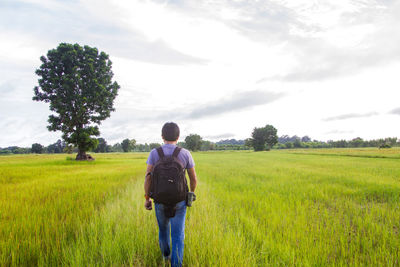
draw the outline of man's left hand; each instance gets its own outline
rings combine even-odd
[[[145,202],[144,207],[148,210],[152,210],[152,202],[149,198],[149,200],[145,200]]]

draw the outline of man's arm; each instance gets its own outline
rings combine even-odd
[[[197,178],[195,170],[195,168],[193,167],[189,169],[187,169],[188,176],[189,174],[190,186],[190,191],[193,192],[194,192],[197,184]]]
[[[144,185],[145,197],[146,197],[145,206],[146,209],[151,210],[151,201],[149,198],[151,182],[151,173],[153,169],[154,166],[150,164],[148,164],[147,167],[145,179]]]

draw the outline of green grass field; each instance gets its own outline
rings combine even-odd
[[[184,265],[192,266],[400,266],[400,149],[381,150],[375,149],[323,149],[317,150],[292,150],[261,152],[193,152],[199,181],[196,192],[198,199],[187,212]],[[147,154],[141,153],[97,154],[95,162],[77,162],[67,159],[68,155],[28,155],[0,157],[0,266],[91,266],[95,265],[132,266],[162,266],[154,210],[150,212],[144,209],[143,185]]]

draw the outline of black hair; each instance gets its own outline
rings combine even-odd
[[[177,124],[173,122],[166,122],[162,128],[162,137],[167,141],[175,141],[179,138],[180,132],[179,128]]]

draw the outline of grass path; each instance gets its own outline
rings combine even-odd
[[[79,232],[79,238],[64,249],[64,265],[71,266],[162,266],[162,260],[158,245],[158,230],[154,210],[150,212],[144,209],[143,186],[143,177],[139,176],[122,191],[117,198],[107,204],[92,216],[89,224]],[[184,261],[187,266],[254,266],[255,263],[251,256],[252,252],[244,247],[245,242],[244,237],[228,228],[213,195],[209,191],[207,184],[200,180],[198,194],[202,196],[199,200],[195,202],[194,207],[187,210],[186,232]]]

